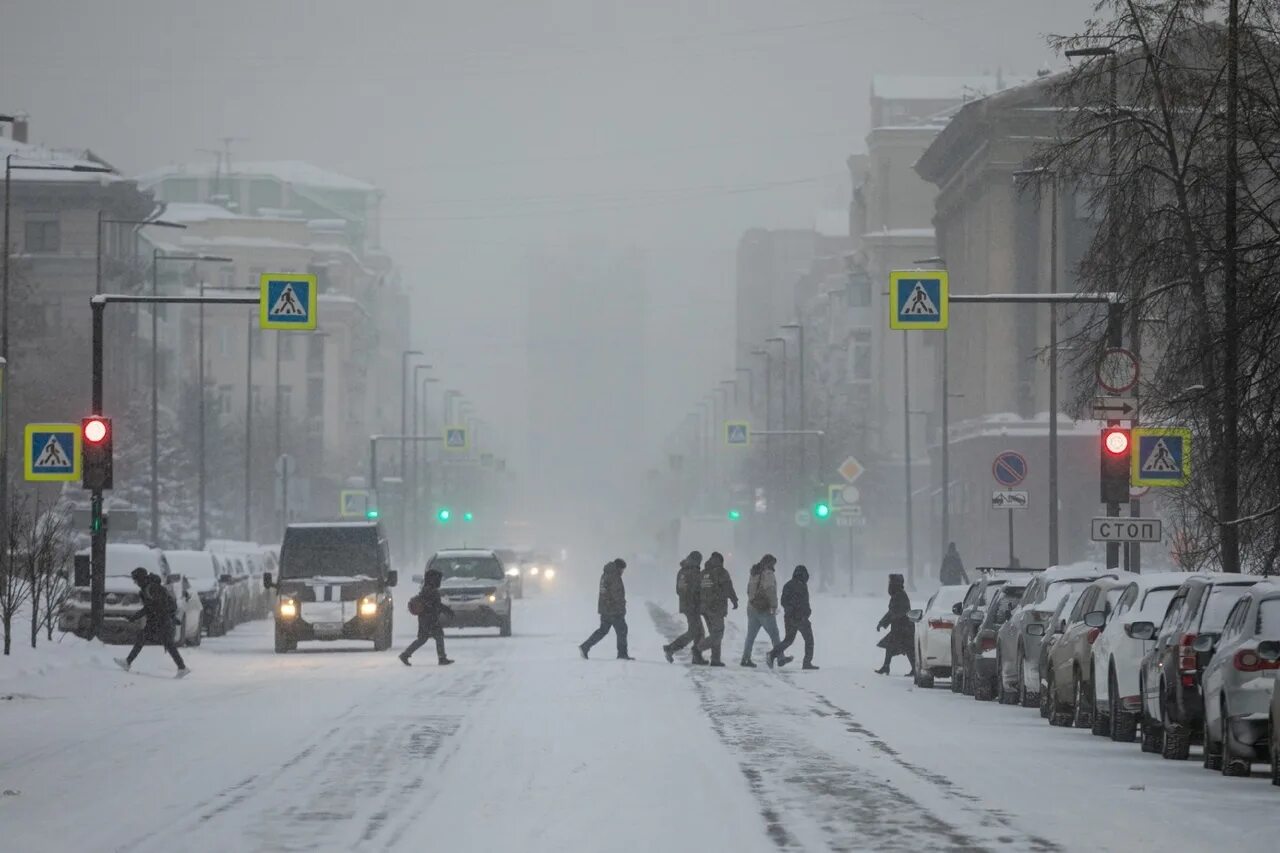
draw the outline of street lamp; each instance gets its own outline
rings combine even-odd
[[[95,294],[101,294],[103,290],[103,226],[107,224],[120,225],[129,225],[137,227],[148,226],[183,230],[187,229],[187,225],[159,219],[121,219],[104,217],[104,211],[99,209],[97,213],[96,236],[96,251]]]
[[[11,183],[13,171],[53,171],[100,174],[112,174],[113,169],[85,164],[64,165],[44,163],[14,163],[14,158],[22,155],[8,154],[5,158],[4,193],[3,260],[0,269],[0,363],[4,363],[6,372],[5,380],[7,387],[0,417],[0,519],[4,520],[0,528],[0,542],[7,542],[9,509],[8,504],[8,428],[9,414],[12,408],[12,362],[10,358],[10,303],[11,207]],[[12,116],[3,116],[1,120],[11,123],[16,119]]]
[[[421,381],[421,434],[430,435],[429,412],[429,385],[441,382],[437,377],[426,376]],[[419,507],[421,507],[421,493],[425,493],[429,499],[431,491],[431,483],[430,460],[428,449],[423,442],[422,453],[422,482],[420,486]],[[415,544],[419,547],[417,555],[420,562],[423,557],[423,547],[429,534],[428,530],[420,530],[418,534],[418,540]]]
[[[941,542],[940,559],[947,553],[950,541],[949,526],[949,401],[952,396],[949,392],[949,345],[948,330],[943,328],[941,338],[942,342],[941,353],[941,481],[942,485],[941,504]],[[914,260],[917,265],[929,265],[946,269],[946,261],[941,256]]]
[[[420,509],[419,493],[420,460],[425,449],[422,442],[413,441],[409,449],[412,453],[411,477],[408,483],[412,487],[407,489],[405,496],[406,507],[412,500],[414,524],[406,527],[406,554],[416,555],[418,526],[417,521]],[[421,386],[419,379],[420,371],[431,370],[433,366],[426,364],[414,365],[413,380],[411,384],[412,406],[412,436],[420,436],[419,411],[419,390]],[[413,532],[409,533],[410,528]]]

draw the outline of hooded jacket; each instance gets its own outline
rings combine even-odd
[[[806,567],[799,566],[794,570],[792,579],[784,585],[781,598],[781,604],[784,610],[785,619],[792,621],[800,621],[807,620],[811,614],[811,610],[807,583],[809,576]]]
[[[429,633],[439,626],[442,614],[454,615],[452,609],[442,601],[440,590],[442,575],[438,570],[432,569],[425,573],[422,588],[416,597],[422,602],[422,609],[418,615],[419,627],[420,631]]]
[[[142,639],[147,642],[162,643],[172,638],[174,629],[178,622],[177,615],[177,604],[170,591],[158,575],[150,573],[140,588],[141,610],[129,617],[129,621],[135,621],[145,618],[145,623],[142,633]]]
[[[676,589],[680,612],[686,615],[699,613],[700,599],[700,576],[701,568],[698,562],[692,558],[688,557],[681,562],[676,578]]]
[[[889,608],[878,624],[877,629],[890,628],[889,633],[877,644],[895,654],[908,654],[912,648],[914,637],[914,626],[907,616],[911,608],[909,596],[906,592],[900,575],[891,575]]]
[[[761,562],[752,567],[747,587],[748,606],[757,611],[763,613],[773,614],[777,612],[778,600],[776,576],[773,565]]]
[[[700,582],[700,604],[702,613],[713,616],[725,617],[728,613],[728,604],[731,600],[736,608],[738,600],[730,574],[721,561],[711,557],[707,562],[701,573]]]
[[[598,609],[599,615],[607,617],[619,617],[626,615],[626,603],[625,588],[622,578],[622,568],[618,566],[616,561],[611,561],[604,566],[599,588]]]

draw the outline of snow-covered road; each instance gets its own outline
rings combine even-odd
[[[1224,779],[1192,762],[1174,764],[1078,731],[1050,729],[1035,712],[912,687],[908,678],[874,676],[879,599],[815,599],[819,673],[737,669],[744,619],[734,612],[726,640],[727,670],[695,669],[662,661],[659,646],[678,629],[665,602],[633,597],[629,617],[635,662],[614,661],[611,637],[584,663],[573,648],[594,625],[592,601],[556,597],[518,601],[515,638],[449,635],[453,667],[437,668],[427,647],[408,671],[389,654],[317,644],[285,657],[272,654],[268,623],[250,623],[189,653],[194,676],[177,682],[163,653],[149,648],[127,676],[109,664],[117,649],[59,649],[53,665],[1,670],[0,744],[0,849],[22,851],[422,850],[614,851],[927,850],[1209,850],[1227,841],[1238,851],[1275,850],[1279,793],[1262,779]],[[408,640],[409,619],[399,618],[397,649]]]

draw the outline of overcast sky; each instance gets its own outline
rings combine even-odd
[[[0,22],[0,109],[31,113],[34,141],[92,148],[128,173],[203,159],[230,136],[234,158],[305,159],[385,187],[385,243],[414,289],[422,340],[446,373],[490,412],[511,394],[520,363],[525,260],[531,252],[577,253],[635,246],[650,252],[648,420],[656,432],[675,424],[704,388],[731,374],[733,252],[738,235],[749,226],[809,226],[818,207],[845,207],[849,199],[844,158],[864,147],[871,74],[1030,73],[1052,60],[1042,35],[1079,30],[1093,0],[455,0],[112,0],[7,0]],[[457,345],[478,331],[507,333],[511,346],[461,347]]]

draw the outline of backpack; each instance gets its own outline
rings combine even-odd
[[[409,599],[407,604],[408,610],[411,615],[418,616],[424,612],[425,607],[425,603],[423,599],[420,595],[415,595]]]
[[[162,613],[172,619],[176,619],[177,609],[177,602],[171,590],[162,580],[158,575],[152,574],[149,577],[149,584],[159,589],[161,593],[158,601],[159,607]]]

